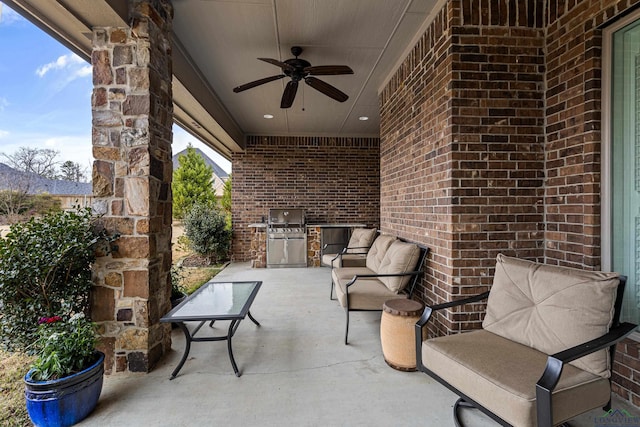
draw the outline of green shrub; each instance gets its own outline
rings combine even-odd
[[[90,209],[86,208],[76,211],[58,211],[47,214],[40,218],[32,218],[27,222],[14,224],[5,238],[0,241],[0,345],[9,351],[22,350],[32,354],[39,350],[32,344],[37,340],[38,319],[42,317],[60,316],[69,317],[76,313],[87,313],[89,306],[89,294],[92,284],[91,266],[96,257],[96,250],[110,251],[109,243],[115,238],[98,229]]]
[[[214,206],[202,204],[196,204],[188,213],[184,219],[185,233],[189,240],[191,245],[191,249],[200,255],[208,258],[213,262],[217,262],[228,258],[231,241],[231,232],[226,225],[225,216]]]

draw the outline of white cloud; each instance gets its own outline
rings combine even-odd
[[[0,97],[0,112],[4,111],[4,110],[8,105],[9,107],[9,103],[7,99],[3,97]]]
[[[76,65],[85,63],[85,61],[77,55],[72,53],[68,53],[70,54],[60,56],[56,60],[46,64],[40,67],[36,70],[36,74],[40,77],[45,77],[43,76],[52,70],[60,70],[71,69],[74,73],[74,74],[79,72],[74,69]]]
[[[27,22],[27,20],[4,4],[0,3],[0,25],[11,25],[15,23],[22,22]]]
[[[0,139],[2,139],[8,137],[10,134],[10,132],[5,130],[0,129]]]

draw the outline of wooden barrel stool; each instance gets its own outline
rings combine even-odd
[[[415,324],[422,314],[424,307],[422,303],[408,299],[393,299],[386,301],[383,305],[383,309],[380,326],[381,342],[385,362],[392,368],[403,371],[416,371],[415,343]]]

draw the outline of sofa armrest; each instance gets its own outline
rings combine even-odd
[[[551,395],[559,380],[565,363],[567,363],[597,351],[611,346],[622,340],[635,329],[637,325],[625,322],[615,327],[611,328],[608,333],[600,337],[549,356],[543,373],[536,385],[537,413],[539,426],[552,426]]]
[[[389,277],[416,276],[423,273],[420,271],[412,271],[410,272],[401,273],[373,274],[367,274],[355,275],[345,286],[348,294],[348,288],[355,283],[358,279],[363,278],[370,278]]]
[[[415,345],[417,368],[422,371],[424,370],[424,366],[422,363],[422,344],[423,330],[430,319],[434,311],[481,301],[487,299],[489,295],[489,291],[469,297],[445,303],[425,307],[422,315],[415,325]]]

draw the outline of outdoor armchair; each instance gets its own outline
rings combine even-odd
[[[542,264],[498,255],[493,285],[489,292],[452,302],[427,307],[415,327],[416,357],[418,368],[461,396],[454,406],[455,425],[461,425],[458,412],[461,407],[476,407],[503,425],[551,427],[562,423],[582,413],[600,407],[610,408],[612,363],[616,344],[635,329],[636,325],[618,322],[626,278],[615,273],[595,272]],[[486,299],[487,307],[482,329],[469,332],[423,340],[423,330],[435,311],[481,302]]]

